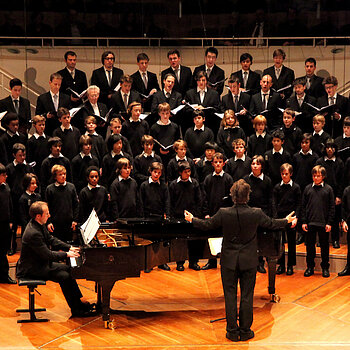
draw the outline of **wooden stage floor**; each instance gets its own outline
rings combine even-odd
[[[168,273],[157,268],[148,274],[142,273],[140,278],[132,278],[117,282],[112,292],[111,306],[118,311],[113,316],[117,328],[113,330],[104,329],[101,317],[69,319],[70,313],[58,285],[51,282],[38,288],[42,296],[36,295],[36,307],[46,307],[48,311],[38,313],[38,317],[51,319],[49,323],[16,324],[17,319],[28,317],[25,313],[19,316],[15,311],[18,307],[27,307],[28,297],[27,288],[10,285],[0,284],[0,349],[46,349],[93,350],[138,349],[181,350],[188,349],[215,350],[229,348],[235,349],[282,350],[350,349],[350,277],[339,277],[334,272],[329,279],[322,278],[319,272],[309,278],[303,277],[303,271],[299,270],[292,276],[277,276],[276,289],[281,299],[280,303],[270,303],[267,291],[267,275],[258,274],[254,300],[254,322],[252,328],[255,332],[255,338],[247,342],[233,343],[225,338],[225,321],[210,323],[212,319],[224,317],[224,302],[219,269],[199,272],[187,269],[183,272],[175,271],[175,264],[170,264],[172,270]],[[79,284],[86,300],[95,301],[94,283],[79,279]]]

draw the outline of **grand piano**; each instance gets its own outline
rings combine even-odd
[[[113,311],[110,307],[110,294],[116,281],[132,277],[140,277],[141,271],[163,264],[188,259],[188,240],[206,240],[210,237],[222,237],[222,232],[203,231],[193,228],[192,224],[181,220],[152,219],[118,219],[115,223],[107,224],[102,224],[95,240],[90,245],[82,247],[79,262],[76,267],[72,267],[72,276],[77,279],[86,279],[96,282],[97,302],[97,309],[101,311],[104,324],[106,328],[113,328],[113,322],[111,322],[110,315]],[[271,301],[275,301],[279,298],[275,293],[275,276],[277,260],[281,253],[282,242],[280,232],[265,233],[261,231],[258,235],[260,255],[269,257],[268,262],[269,285],[267,290],[271,296]],[[212,258],[208,245],[204,250],[202,258]]]

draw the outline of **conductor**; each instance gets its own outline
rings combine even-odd
[[[31,219],[25,229],[22,239],[22,243],[21,254],[17,264],[17,270],[16,272],[17,278],[29,278],[47,280],[59,283],[66,300],[71,309],[72,317],[86,317],[95,315],[94,305],[89,303],[85,303],[80,300],[82,295],[75,279],[70,276],[70,266],[60,262],[68,257],[74,258],[79,256],[79,248],[73,247],[53,236],[49,233],[46,227],[46,222],[50,216],[47,203],[41,201],[37,201],[30,206],[29,212]]]
[[[258,263],[257,242],[257,230],[258,226],[270,229],[278,229],[282,228],[289,223],[296,224],[296,219],[293,212],[283,219],[272,219],[265,214],[260,208],[252,208],[247,205],[249,199],[250,187],[242,178],[232,185],[230,192],[234,205],[229,208],[222,208],[211,218],[202,220],[194,217],[190,212],[185,211],[185,219],[190,222],[193,222],[193,226],[205,230],[215,229],[221,227],[223,232],[223,238],[221,254],[221,275],[225,300],[227,338],[232,341],[245,341],[254,337],[254,333],[250,328],[253,321],[253,297],[256,278],[256,268]],[[238,280],[240,284],[241,296],[239,311],[239,327],[237,321],[237,286]]]

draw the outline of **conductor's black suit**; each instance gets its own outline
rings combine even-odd
[[[257,244],[257,230],[258,226],[273,229],[283,228],[287,223],[287,219],[271,219],[259,208],[252,208],[245,204],[237,204],[229,208],[221,208],[213,217],[204,220],[193,218],[193,226],[202,229],[209,230],[221,227],[223,232],[223,238],[221,254],[221,274],[224,292],[227,326],[227,332],[233,335],[242,335],[249,332],[253,319],[253,298],[256,275],[256,267],[258,263]],[[239,328],[237,324],[237,285],[239,279],[241,291],[241,297],[239,313]]]

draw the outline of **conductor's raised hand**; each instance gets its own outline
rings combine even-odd
[[[189,212],[190,211],[185,210],[184,212],[185,220],[191,223],[192,223],[193,216],[194,215]]]
[[[295,215],[294,216],[295,212],[296,211],[293,211],[284,218],[287,219],[288,223],[291,223],[297,219]]]

